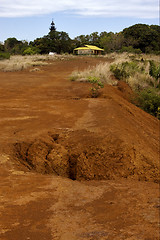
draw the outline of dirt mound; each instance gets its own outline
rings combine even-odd
[[[28,71],[1,73],[0,84],[0,180],[1,184],[0,193],[0,210],[1,214],[0,223],[0,238],[4,240],[40,239],[55,240],[80,240],[84,239],[119,240],[133,240],[159,239],[159,187],[157,183],[152,183],[158,181],[159,157],[159,133],[158,120],[131,104],[128,99],[132,93],[126,84],[119,82],[117,87],[105,85],[99,98],[93,99],[88,97],[90,86],[86,83],[69,82],[68,77],[73,70],[80,70],[107,60],[103,58],[78,57],[72,60],[64,61],[56,61],[52,64],[41,68],[41,71]],[[93,180],[94,181],[71,181],[74,180]]]
[[[78,130],[76,131],[65,131],[57,133],[51,132],[41,137],[30,142],[23,142],[14,144],[13,151],[13,156],[20,164],[24,165],[27,169],[36,171],[36,172],[44,174],[51,174],[58,175],[69,178],[73,180],[93,180],[125,178],[132,179],[158,182],[158,166],[135,148],[127,145],[122,139],[112,135],[106,137],[84,130]]]
[[[119,92],[121,92],[123,97],[127,100],[129,101],[133,101],[134,97],[134,94],[132,90],[128,84],[123,81],[118,81],[117,85],[117,89],[121,91]]]
[[[53,64],[44,67],[38,72],[32,72],[26,71],[10,73],[2,73],[1,80],[2,89],[0,89],[1,93],[0,124],[0,142],[2,146],[14,145],[13,155],[18,159],[17,167],[25,166],[29,169],[40,173],[55,174],[78,180],[87,179],[114,179],[122,177],[150,181],[158,181],[158,145],[159,135],[158,120],[131,104],[129,101],[132,96],[132,91],[127,84],[123,82],[119,82],[117,87],[106,85],[101,91],[100,97],[96,99],[90,98],[90,83],[73,82],[69,81],[68,76],[74,70],[80,70],[97,64],[105,59],[83,57],[68,61],[58,61]]]

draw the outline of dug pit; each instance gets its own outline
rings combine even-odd
[[[61,176],[75,180],[96,180],[109,179],[126,178],[147,181],[152,181],[157,182],[158,170],[154,165],[147,160],[145,156],[141,155],[134,147],[125,145],[125,143],[119,139],[112,137],[101,138],[98,134],[90,132],[86,130],[80,130],[72,131],[66,130],[68,131],[56,132],[50,132],[44,135],[29,141],[23,142],[18,142],[13,145],[12,152],[12,156],[18,165],[19,168],[24,168],[30,171],[34,171],[43,174],[52,174]]]

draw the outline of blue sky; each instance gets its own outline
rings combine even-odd
[[[120,0],[0,0],[0,41],[2,42],[10,37],[15,37],[19,40],[25,40],[30,41],[48,34],[51,21],[54,20],[58,32],[59,31],[66,31],[72,39],[77,36],[83,34],[89,34],[93,32],[101,32],[106,31],[119,32],[128,27],[137,23],[152,24],[159,25],[159,0],[126,0],[128,1]]]

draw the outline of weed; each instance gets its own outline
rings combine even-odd
[[[150,76],[152,76],[155,80],[155,87],[158,88],[156,87],[160,88],[160,65],[156,66],[155,62],[153,60],[148,62],[150,63],[149,72]]]
[[[131,61],[133,62],[123,62],[120,64],[114,64],[110,66],[110,71],[112,71],[113,72],[115,77],[119,80],[123,80],[129,78],[129,77],[134,75],[136,71],[141,71],[138,65],[135,61]]]
[[[92,85],[92,87],[90,89],[90,94],[92,98],[96,98],[98,97],[100,93],[99,92],[100,88],[104,88],[104,84],[100,82],[102,81],[98,80],[100,79],[94,76],[89,76],[88,79],[88,83],[89,81]]]
[[[153,89],[148,89],[146,90],[146,89],[144,90],[139,92],[138,95],[138,106],[143,109],[143,110],[156,117],[158,117],[159,120],[160,118],[160,95]]]
[[[160,87],[159,79],[160,77],[160,66],[156,66],[156,65],[153,61],[141,60],[136,60],[129,62],[123,62],[118,64],[114,64],[110,66],[110,69],[113,73],[115,77],[119,80],[123,80],[127,82],[133,90],[143,90],[144,88],[153,87]]]
[[[76,81],[78,78],[78,76],[76,72],[73,72],[69,79],[71,80],[69,81]]]

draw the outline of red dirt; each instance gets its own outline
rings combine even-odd
[[[132,92],[126,84],[120,81],[117,87],[106,85],[98,99],[89,98],[89,84],[69,81],[68,76],[73,70],[82,69],[92,66],[105,59],[97,58],[82,58],[78,57],[72,60],[56,61],[49,65],[41,68],[40,72],[31,72],[27,70],[20,72],[1,73],[0,82],[0,147],[1,189],[1,209],[2,216],[0,221],[1,239],[6,240],[36,239],[73,240],[87,239],[92,240],[110,240],[114,239],[143,240],[159,239],[158,227],[159,217],[158,211],[159,207],[158,173],[159,169],[158,154],[159,135],[158,120],[131,104],[128,100],[132,98]]]

